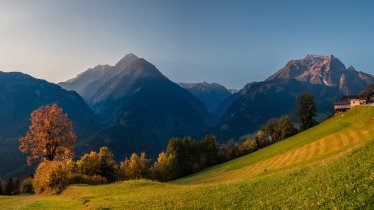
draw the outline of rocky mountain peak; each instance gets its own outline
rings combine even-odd
[[[115,67],[120,70],[124,69],[125,68],[133,62],[139,59],[135,54],[131,53],[129,53],[116,63]]]
[[[133,73],[133,77],[140,77],[151,76],[164,77],[162,73],[152,64],[143,58],[139,58],[131,63],[125,70],[129,72],[129,73]]]
[[[348,73],[348,72],[345,66],[339,59],[332,55],[326,56],[320,55],[316,55],[308,54],[302,59],[297,60],[293,60],[287,63],[285,67],[282,68],[277,72],[273,75],[267,79],[267,81],[271,80],[280,79],[293,79],[305,82],[316,85],[339,86],[342,74]]]
[[[315,55],[313,54],[307,54],[304,59],[309,62],[314,63],[312,62],[317,63],[323,63],[323,61],[329,59],[330,56]],[[333,57],[332,54],[331,57]]]

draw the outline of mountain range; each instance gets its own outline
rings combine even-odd
[[[170,138],[190,135],[195,137],[199,137],[206,132],[206,129],[211,122],[213,117],[206,109],[205,105],[188,91],[171,81],[160,72],[154,65],[142,58],[139,58],[132,54],[129,54],[122,59],[114,66],[105,65],[105,68],[97,67],[88,70],[79,75],[75,78],[60,84],[63,88],[75,90],[80,93],[99,118],[104,125],[98,134],[93,135],[86,140],[96,148],[105,145],[109,146],[118,157],[120,159],[131,154],[131,152],[140,152],[145,151],[152,157],[156,156],[160,151],[164,149]]]
[[[31,112],[40,106],[57,102],[74,122],[74,128],[78,136],[76,151],[77,155],[106,145],[110,148],[118,161],[122,160],[133,152],[145,152],[154,159],[160,151],[164,150],[169,138],[188,136],[198,138],[207,133],[216,135],[222,144],[233,138],[237,139],[252,133],[269,119],[288,114],[294,117],[294,113],[297,96],[306,91],[314,94],[320,119],[332,113],[332,102],[343,95],[357,94],[374,81],[373,75],[367,74],[345,66],[341,61],[332,55],[328,56],[308,55],[302,59],[289,61],[286,65],[264,81],[248,83],[244,88],[238,91],[232,91],[216,83],[175,83],[162,74],[153,64],[133,54],[128,54],[114,65],[98,65],[79,74],[74,78],[56,85],[21,73],[0,73],[0,155],[3,161],[0,170],[0,176],[16,174],[25,166],[24,157],[18,150],[18,137],[24,135],[30,123],[29,118]]]
[[[207,110],[218,117],[219,117],[221,113],[219,110],[220,104],[232,94],[232,92],[222,85],[221,85],[217,83],[212,83],[202,82],[200,83],[179,83],[179,85],[187,90],[206,105]]]
[[[9,174],[16,174],[18,169],[26,165],[25,156],[18,151],[18,137],[23,136],[26,132],[30,124],[30,113],[40,106],[48,105],[54,103],[59,104],[68,115],[74,124],[74,129],[78,137],[78,147],[86,147],[81,140],[87,138],[100,128],[100,124],[95,114],[87,105],[81,97],[75,91],[68,91],[56,85],[43,80],[36,79],[26,74],[15,72],[8,73],[0,72],[0,158],[1,160],[0,175]]]
[[[229,97],[227,100],[232,100],[232,103],[217,125],[211,131],[218,136],[224,141],[230,138],[239,138],[255,131],[269,119],[279,117],[285,114],[294,115],[297,96],[305,92],[311,92],[315,97],[318,113],[320,118],[325,117],[332,113],[332,102],[344,95],[351,95],[358,94],[370,84],[374,82],[374,76],[356,70],[352,67],[346,68],[344,64],[337,58],[333,56],[307,55],[305,58],[297,60],[291,60],[282,68],[262,82],[253,82],[246,85],[243,89]]]

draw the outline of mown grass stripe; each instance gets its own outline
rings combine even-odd
[[[315,153],[314,154],[312,158],[317,157],[315,156],[319,156],[325,153],[326,152],[326,148],[328,148],[329,144],[330,144],[335,141],[335,135],[331,135],[327,138],[325,138],[318,141],[316,141],[317,148]]]
[[[279,168],[279,166],[284,164],[291,155],[291,152],[288,152],[284,153],[278,157],[279,161],[278,166],[277,164],[276,168]]]
[[[317,146],[316,142],[312,142],[314,143],[311,143],[311,148],[308,154],[306,154],[307,156],[306,160],[309,160],[313,157],[316,150],[316,144]],[[320,141],[319,139],[318,141]]]

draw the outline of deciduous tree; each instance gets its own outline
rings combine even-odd
[[[147,158],[144,152],[139,156],[135,153],[131,155],[130,159],[127,159],[123,162],[121,162],[120,167],[120,178],[125,180],[136,179],[147,178],[149,175],[151,160]]]
[[[84,175],[93,176],[97,175],[101,176],[105,178],[110,182],[116,181],[117,177],[117,165],[114,159],[112,154],[107,147],[101,147],[99,153],[95,152],[92,151],[91,153],[83,155],[79,161],[77,161],[78,172]]]
[[[174,169],[178,177],[188,175],[197,171],[200,169],[200,150],[199,152],[200,147],[199,143],[190,137],[186,137],[181,139],[179,138],[173,138],[169,140],[169,143],[167,147],[166,154],[169,155],[174,155],[176,160],[176,168]]]
[[[255,151],[258,149],[258,146],[255,138],[249,138],[245,140],[240,146],[240,150],[242,155],[254,152]]]
[[[161,152],[157,158],[157,162],[153,164],[150,170],[152,179],[160,181],[169,181],[177,178],[178,175],[174,169],[176,168],[175,154],[166,154],[165,152]]]
[[[304,131],[305,130],[315,125],[316,123],[315,119],[317,108],[316,110],[316,105],[314,100],[314,96],[310,93],[302,93],[298,98],[298,110],[297,108],[298,115],[300,119],[301,127]]]
[[[282,140],[286,138],[290,137],[296,134],[297,133],[297,129],[294,126],[292,120],[288,115],[283,115],[279,120],[279,128],[281,141]]]
[[[72,156],[72,149],[76,140],[76,136],[73,131],[73,123],[69,119],[66,113],[63,113],[62,109],[57,104],[53,104],[48,106],[43,106],[31,113],[31,124],[28,131],[25,136],[20,138],[20,152],[32,154],[27,159],[29,164],[38,158],[45,157],[49,160],[61,160],[73,157]]]
[[[210,166],[216,164],[218,161],[218,144],[216,139],[215,136],[211,135],[205,135],[207,136],[203,137],[200,144],[201,144],[201,155],[202,167]]]
[[[278,130],[279,124],[279,120],[277,119],[269,119],[265,125],[261,127],[261,130],[264,131],[265,134],[267,138],[268,144],[271,144],[276,142],[280,140],[280,136],[281,136],[279,129]]]

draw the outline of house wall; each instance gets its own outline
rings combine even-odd
[[[359,99],[350,99],[350,108],[357,106],[361,104]]]
[[[345,111],[351,108],[351,105],[349,104],[338,104],[340,105],[334,104],[334,108],[335,112]]]

